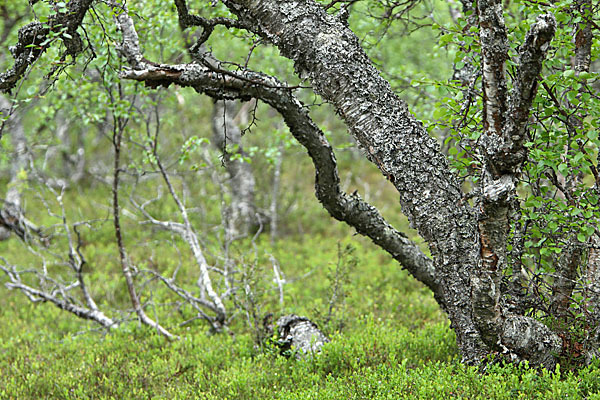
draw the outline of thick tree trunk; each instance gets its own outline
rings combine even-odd
[[[403,211],[428,244],[435,259],[436,270],[442,283],[441,297],[437,299],[449,315],[465,360],[476,361],[488,352],[475,326],[472,315],[469,277],[480,263],[476,214],[462,199],[462,192],[435,140],[426,133],[422,126],[409,112],[405,104],[392,91],[389,85],[378,73],[362,49],[356,36],[334,16],[328,15],[313,1],[292,2],[288,1],[225,1],[231,10],[247,25],[256,28],[256,33],[273,42],[285,56],[292,59],[299,74],[310,77],[316,91],[332,104],[348,126],[352,134],[367,152],[367,156],[398,189]]]
[[[366,149],[367,156],[397,188],[403,212],[429,245],[440,284],[439,303],[448,314],[465,361],[478,361],[493,348],[552,368],[555,361],[554,356],[560,349],[560,339],[542,324],[531,318],[510,315],[500,308],[500,283],[508,226],[507,213],[511,195],[515,188],[513,176],[501,177],[502,173],[519,167],[523,152],[508,160],[507,165],[500,163],[500,157],[493,159],[489,179],[485,189],[486,214],[480,215],[464,201],[462,192],[437,144],[409,112],[405,104],[395,96],[387,82],[382,79],[360,46],[359,41],[343,22],[328,14],[314,1],[259,1],[225,0],[224,2],[246,27],[278,47],[282,55],[294,60],[296,72],[311,79],[315,91],[333,105],[359,143]],[[486,152],[492,157],[502,149],[521,150],[528,110],[535,95],[542,60],[554,31],[555,22],[551,16],[542,16],[532,28],[520,50],[521,62],[511,103],[507,103],[504,79],[504,64],[507,52],[501,5],[494,1],[489,9],[480,9],[480,19],[483,23],[483,39],[490,47],[484,51],[486,83],[486,114],[488,137],[495,136]],[[503,110],[512,110],[513,114],[505,126]]]

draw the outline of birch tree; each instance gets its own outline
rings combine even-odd
[[[197,41],[188,49],[194,58],[190,63],[162,64],[149,59],[142,49],[152,37],[139,38],[133,14],[122,1],[108,2],[108,8],[93,0],[70,0],[44,22],[35,21],[23,26],[11,51],[15,61],[12,68],[0,75],[0,90],[11,91],[46,49],[48,36],[61,38],[65,56],[75,57],[85,49],[82,24],[92,8],[112,12],[119,28],[119,51],[126,65],[121,72],[121,79],[139,81],[152,88],[174,85],[192,88],[219,101],[255,98],[279,111],[293,136],[304,146],[315,167],[315,195],[333,218],[344,222],[372,240],[429,289],[448,316],[465,363],[480,363],[492,354],[552,369],[562,357],[594,357],[600,347],[598,290],[600,286],[597,220],[600,177],[597,172],[598,122],[598,94],[589,86],[598,76],[589,69],[596,52],[597,6],[586,0],[557,3],[537,3],[524,11],[519,26],[506,26],[504,4],[498,0],[462,1],[465,19],[447,40],[463,40],[461,46],[469,49],[471,101],[465,98],[461,109],[447,118],[455,129],[455,151],[445,156],[436,140],[400,98],[367,55],[347,18],[359,1],[333,1],[325,5],[313,0],[224,0],[211,2],[216,8],[210,15],[196,14],[186,0],[173,0],[181,28],[201,30]],[[262,71],[202,56],[200,50],[219,26],[243,31],[278,49],[280,55],[292,61],[296,72],[315,93],[332,106],[367,157],[396,188],[402,210],[428,247],[431,257],[383,218],[379,211],[356,195],[341,190],[334,151],[295,93],[298,88]],[[383,19],[405,18],[399,1],[364,1],[381,9]],[[565,328],[565,323],[581,326],[576,333]],[[544,231],[551,240],[545,246]]]

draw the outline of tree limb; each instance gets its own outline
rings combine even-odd
[[[49,17],[47,23],[33,22],[28,24],[19,29],[17,45],[11,47],[10,50],[15,60],[13,67],[5,73],[0,74],[0,91],[7,92],[14,88],[19,80],[30,66],[43,54],[48,47],[47,40],[51,33],[58,34],[66,47],[66,53],[75,58],[83,49],[83,42],[77,31],[81,24],[85,15],[91,6],[94,0],[72,0],[67,3],[67,11],[57,13]]]
[[[285,85],[274,78],[264,74],[247,70],[240,72],[215,72],[215,68],[205,64],[161,65],[153,65],[145,64],[145,69],[139,69],[142,64],[138,64],[138,69],[124,70],[121,75],[124,78],[138,80],[155,87],[158,81],[162,85],[177,84],[181,86],[191,86],[198,91],[219,99],[248,98],[259,98],[275,108],[280,112],[295,138],[306,147],[316,168],[316,195],[333,217],[356,228],[358,232],[369,237],[393,256],[419,280],[427,285],[434,293],[441,294],[440,289],[432,262],[417,246],[386,222],[375,208],[362,200],[358,195],[349,196],[341,190],[337,173],[337,165],[333,151],[322,132],[310,118],[308,113]],[[136,60],[144,57],[131,57]],[[139,49],[139,45],[130,47]]]
[[[207,40],[214,30],[215,26],[222,25],[228,28],[244,28],[245,26],[239,21],[223,17],[219,17],[211,19],[207,19],[196,15],[190,14],[187,5],[187,0],[174,0],[177,9],[180,25],[182,30],[192,26],[201,26],[203,30],[196,43],[191,49],[198,49]]]
[[[519,169],[526,158],[526,150],[523,145],[526,135],[526,128],[531,107],[536,95],[543,63],[556,29],[556,20],[552,14],[545,14],[539,16],[526,35],[524,43],[519,47],[519,58],[514,83],[514,87],[511,92],[508,116],[503,131],[504,144],[493,157],[493,163],[498,173],[514,173]]]

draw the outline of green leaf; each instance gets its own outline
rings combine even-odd
[[[443,119],[447,114],[447,110],[443,107],[439,107],[435,109],[433,113],[433,118],[436,119]]]
[[[567,164],[563,163],[562,163],[558,165],[558,170],[562,175],[566,175],[568,174],[568,170],[569,168]]]
[[[442,36],[441,36],[438,41],[439,45],[442,46],[443,46],[453,41],[454,37],[454,34],[447,34]]]

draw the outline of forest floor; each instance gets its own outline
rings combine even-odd
[[[311,210],[301,209],[282,236],[271,243],[268,232],[231,250],[238,265],[246,269],[253,286],[252,303],[226,303],[234,317],[227,333],[211,334],[202,320],[181,326],[181,322],[195,316],[185,307],[177,307],[169,293],[150,281],[142,295],[148,313],[181,338],[172,342],[136,322],[127,306],[126,288],[120,274],[110,219],[85,233],[82,249],[88,260],[86,278],[100,307],[116,318],[130,319],[109,333],[47,303],[31,303],[22,293],[5,288],[6,277],[0,274],[0,399],[413,399],[464,398],[468,399],[565,398],[600,398],[600,370],[596,364],[576,373],[564,368],[551,372],[531,370],[526,366],[490,364],[484,369],[462,365],[449,322],[427,289],[413,279],[391,257],[340,223],[335,223],[314,200]],[[269,312],[276,317],[293,313],[311,318],[332,339],[318,354],[299,360],[282,356],[272,344],[256,345],[253,313],[260,319]],[[165,256],[171,240],[167,234],[130,229],[125,230],[131,259],[138,265],[169,271],[181,262]],[[0,256],[24,266],[35,262],[17,238],[0,242]],[[84,214],[97,206],[91,199],[107,198],[91,189],[71,193],[72,214]],[[276,260],[286,280],[282,300],[279,288],[273,281],[272,259]],[[184,250],[181,276],[190,275]]]

